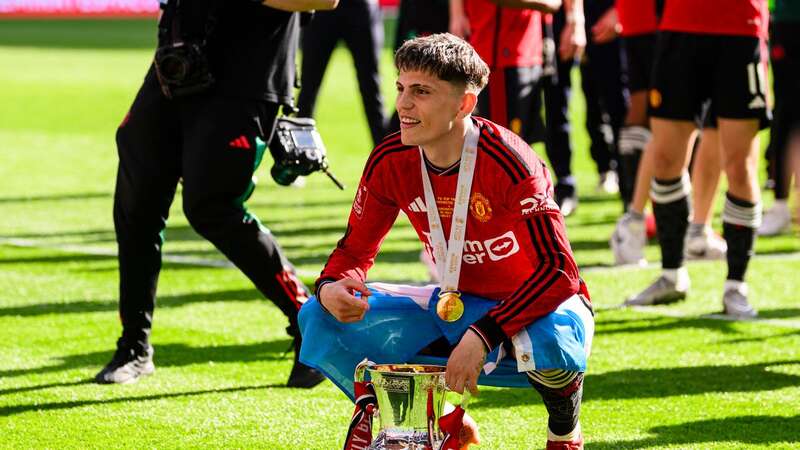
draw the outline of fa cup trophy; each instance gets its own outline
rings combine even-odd
[[[461,405],[445,414],[445,396],[448,391],[445,381],[445,367],[433,365],[397,364],[376,364],[365,360],[356,367],[355,381],[356,408],[350,426],[344,450],[450,450],[459,448],[459,438],[465,407],[469,397],[468,390],[463,392]],[[378,430],[376,438],[372,440],[372,419],[375,415],[378,419]]]

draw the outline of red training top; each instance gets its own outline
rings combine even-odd
[[[658,20],[656,10],[656,0],[616,0],[616,7],[619,22],[622,27],[622,36],[626,37],[631,36],[656,33],[658,29]]]
[[[465,12],[469,19],[471,31],[469,42],[476,50],[480,57],[488,64],[491,69],[498,69],[512,67],[526,67],[539,65],[543,63],[542,50],[543,46],[542,41],[541,13],[531,9],[507,8],[498,6],[488,0],[465,0],[464,5]]]
[[[467,219],[465,243],[458,290],[483,297],[498,300],[498,304],[472,326],[492,349],[538,318],[553,311],[564,301],[579,291],[584,292],[566,234],[563,218],[553,198],[553,186],[545,164],[522,139],[510,131],[484,119],[473,117],[473,123],[480,131],[477,157]],[[419,147],[402,145],[400,133],[393,133],[376,147],[367,161],[350,215],[347,230],[330,257],[317,282],[347,278],[364,281],[382,242],[401,211],[405,213],[428,252],[432,254],[420,164]],[[449,236],[457,182],[457,170],[437,174],[429,167],[428,171],[444,230],[444,236]]]
[[[768,24],[768,6],[766,0],[666,0],[660,30],[705,34],[750,36],[757,37],[766,37]]]

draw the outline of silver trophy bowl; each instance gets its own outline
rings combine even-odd
[[[369,450],[415,450],[438,449],[444,437],[438,426],[438,420],[443,414],[447,389],[445,383],[445,367],[434,365],[400,364],[375,364],[365,360],[356,369],[356,381],[364,381],[366,371],[373,383],[378,405],[377,413],[379,427],[377,435],[370,446]]]

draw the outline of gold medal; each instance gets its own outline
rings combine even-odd
[[[437,314],[444,322],[454,322],[459,320],[463,316],[464,310],[464,304],[461,298],[461,294],[456,291],[446,291],[440,293],[436,309]]]

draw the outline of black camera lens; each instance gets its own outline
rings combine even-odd
[[[291,166],[285,165],[274,164],[271,169],[270,173],[272,177],[279,185],[286,186],[290,185],[291,183],[295,181],[298,175],[292,170]]]
[[[180,82],[184,80],[189,71],[189,64],[187,60],[181,56],[173,54],[169,55],[164,55],[159,62],[159,68],[162,76],[169,82]]]

